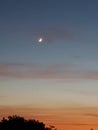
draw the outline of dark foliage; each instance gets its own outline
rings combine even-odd
[[[15,116],[9,116],[8,119],[3,118],[0,123],[0,130],[50,130],[52,129],[44,126],[46,125],[42,122],[37,121],[39,120],[26,120],[22,117],[14,115]]]

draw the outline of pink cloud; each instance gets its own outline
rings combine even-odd
[[[72,30],[67,28],[63,28],[57,27],[59,28],[52,27],[50,28],[46,28],[38,30],[36,30],[34,31],[33,29],[32,36],[35,40],[39,37],[43,37],[44,41],[47,42],[52,42],[60,40],[65,40],[63,41],[67,40],[71,40],[75,38],[75,36]]]
[[[98,71],[85,71],[79,70],[81,71],[74,69],[75,68],[71,66],[61,65],[51,65],[46,68],[45,68],[41,66],[29,64],[0,64],[0,77],[4,77],[21,78],[42,78],[53,79],[51,78],[60,79],[87,79],[98,80]]]

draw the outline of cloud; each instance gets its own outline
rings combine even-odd
[[[39,37],[43,37],[44,41],[47,42],[52,42],[60,40],[65,40],[63,41],[67,40],[71,40],[75,38],[74,34],[72,30],[65,28],[67,29],[63,28],[61,28],[57,27],[59,28],[55,27],[57,28],[54,27],[52,28],[46,28],[38,30],[38,29],[32,32],[33,37],[35,40]]]
[[[6,98],[7,96],[0,95],[0,99]]]
[[[82,123],[84,124],[80,123],[66,123],[63,125],[68,125],[77,126],[81,126],[88,125],[90,124]]]
[[[13,77],[18,78],[59,78],[63,76],[63,66],[59,65],[48,66],[47,68],[43,68],[42,66],[33,65],[29,64],[30,65],[26,64],[25,65],[23,64],[0,64],[0,77],[11,77],[15,78]]]
[[[58,123],[57,121],[56,125],[62,125],[66,126],[64,125],[68,126],[66,125],[71,126],[87,126],[91,125],[88,123],[68,123],[60,122]],[[98,124],[90,124],[92,125],[96,125]]]
[[[85,116],[96,117],[98,117],[98,114],[90,113],[86,113]]]
[[[77,70],[77,69],[73,67],[75,66],[68,65],[70,66],[66,65],[52,65],[45,67],[37,65],[29,64],[0,64],[0,75],[1,79],[3,77],[20,78],[35,78],[54,79],[52,78],[59,79],[87,79],[98,80],[98,71],[89,71]]]

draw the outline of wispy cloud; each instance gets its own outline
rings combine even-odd
[[[77,126],[82,126],[89,125],[91,124],[81,123],[61,123],[57,125],[64,125]],[[94,125],[95,125],[95,124],[94,123]]]
[[[56,27],[53,27],[49,28],[45,28],[38,30],[38,29],[32,32],[32,35],[34,39],[37,39],[39,37],[43,37],[44,41],[47,42],[52,42],[60,40],[73,40],[71,39],[75,38],[74,34],[72,30],[67,28],[58,28],[60,27],[56,28],[58,27],[54,28]]]
[[[4,77],[21,78],[46,78],[53,79],[51,78],[64,79],[87,79],[98,80],[98,71],[92,71],[78,70],[71,66],[63,65],[52,65],[45,67],[37,65],[29,64],[0,64],[0,77]]]
[[[85,116],[96,117],[98,118],[98,114],[90,113],[86,113]]]

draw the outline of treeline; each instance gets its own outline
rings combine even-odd
[[[16,116],[18,115],[12,115],[14,116],[10,116],[6,119],[7,118],[3,118],[0,122],[0,130],[52,130],[52,128],[50,127],[45,127],[45,124],[42,122],[38,122],[40,121],[33,119],[31,119],[27,120],[23,118],[25,117]]]

